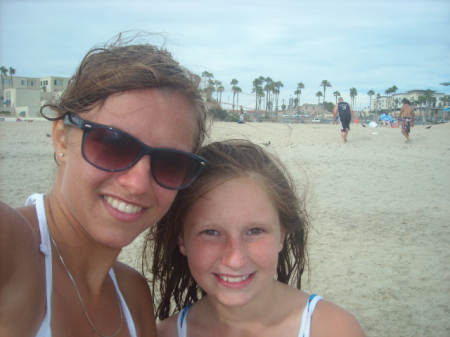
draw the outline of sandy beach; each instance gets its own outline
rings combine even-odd
[[[339,126],[331,125],[260,123],[243,124],[215,122],[211,130],[211,141],[232,138],[247,138],[277,153],[290,170],[300,189],[307,182],[309,186],[309,210],[313,218],[309,246],[311,272],[303,280],[305,291],[318,294],[355,314],[368,336],[450,336],[450,180],[448,170],[450,166],[450,124],[433,125],[429,130],[420,124],[412,129],[410,143],[406,144],[398,128],[373,128],[351,125],[348,144],[341,144]],[[51,122],[0,122],[0,200],[14,206],[21,206],[31,193],[46,193],[51,186],[54,169],[52,141],[47,135],[51,133]],[[133,244],[123,250],[119,259],[140,270],[140,247],[143,238],[138,238]]]

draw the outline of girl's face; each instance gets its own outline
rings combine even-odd
[[[185,218],[183,231],[179,241],[180,250],[182,254],[187,256],[191,273],[198,284],[208,295],[209,299],[227,307],[240,307],[270,293],[270,288],[274,283],[274,276],[277,268],[278,254],[283,249],[284,233],[281,229],[278,214],[272,202],[254,179],[244,178],[235,178],[218,185],[193,204]]]
[[[60,204],[71,222],[89,237],[100,244],[113,248],[122,248],[131,242],[143,231],[161,218],[173,201],[177,191],[164,188],[156,183],[150,171],[150,156],[144,156],[129,170],[118,172],[109,172],[98,169],[84,160],[81,153],[82,130],[76,127],[63,127],[61,121],[54,125],[56,143],[55,150],[61,162],[56,188]],[[193,149],[197,128],[192,108],[182,96],[175,94],[168,96],[156,89],[138,89],[111,95],[104,104],[80,115],[83,119],[117,128],[130,134],[149,146],[157,148],[171,148],[190,152]],[[60,152],[64,153],[64,157],[59,157]]]

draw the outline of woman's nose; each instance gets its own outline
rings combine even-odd
[[[127,170],[121,172],[118,178],[118,182],[134,195],[141,195],[147,192],[151,189],[152,182],[151,181],[153,178],[151,172],[151,161],[149,155],[144,155],[137,163]]]

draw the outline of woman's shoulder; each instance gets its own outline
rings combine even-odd
[[[325,300],[321,300],[317,302],[314,313],[312,316],[311,329],[311,337],[332,336],[361,337],[366,336],[362,328],[356,319],[351,313],[340,307],[332,303]]]
[[[156,336],[156,330],[153,303],[148,283],[142,274],[133,268],[121,262],[117,261],[114,264],[113,269],[121,292],[129,309],[139,335]]]

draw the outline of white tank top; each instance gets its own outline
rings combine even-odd
[[[33,194],[26,201],[25,206],[35,204],[38,219],[41,238],[40,250],[45,256],[46,291],[46,314],[36,337],[52,337],[51,328],[51,306],[52,284],[52,253],[51,244],[46,217],[44,203],[44,196],[41,194]],[[122,308],[129,330],[130,336],[133,337],[137,337],[134,323],[127,305],[119,289],[113,269],[111,267],[109,274],[113,282],[120,300]]]
[[[311,319],[316,305],[318,301],[323,298],[319,296],[314,294],[309,297],[306,305],[302,315],[302,319],[298,337],[309,337],[310,333]],[[187,337],[187,322],[186,317],[188,312],[193,303],[185,308],[178,314],[177,323],[177,327],[178,337]]]

